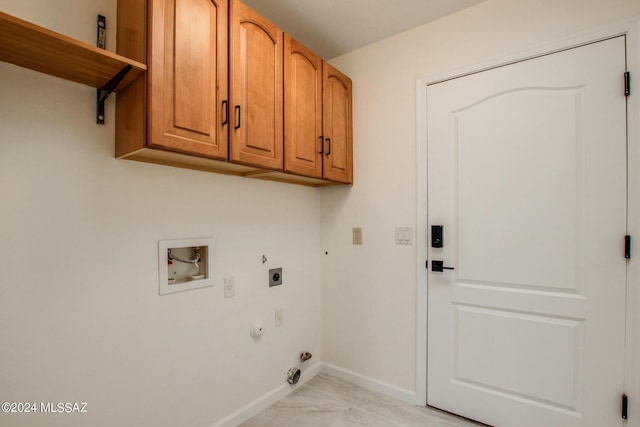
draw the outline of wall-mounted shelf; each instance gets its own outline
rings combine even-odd
[[[131,69],[112,92],[116,92],[124,88],[147,70],[146,65],[52,31],[4,13],[0,11],[0,60],[37,71],[100,89],[122,71],[126,66],[131,65]]]

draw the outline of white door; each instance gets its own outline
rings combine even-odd
[[[434,248],[428,236],[428,405],[499,427],[606,427],[622,425],[620,401],[623,390],[626,266],[623,241],[626,233],[626,102],[622,85],[625,68],[625,40],[622,36],[435,84],[427,87],[428,167],[428,225],[443,225],[442,248]],[[454,270],[432,272],[433,261],[442,261]]]

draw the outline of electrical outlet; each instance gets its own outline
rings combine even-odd
[[[225,298],[229,298],[235,296],[235,281],[234,277],[225,277],[224,280],[224,296]]]
[[[353,244],[356,245],[362,245],[363,243],[362,228],[360,227],[354,227],[352,230],[352,236]]]
[[[277,286],[282,284],[282,268],[276,268],[274,269],[270,269],[269,272],[269,287]]]
[[[275,322],[275,326],[278,327],[283,325],[283,309],[277,309],[275,312],[275,317],[274,315]]]

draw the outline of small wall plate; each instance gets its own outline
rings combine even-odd
[[[282,284],[282,268],[275,268],[269,270],[269,287],[277,286]]]

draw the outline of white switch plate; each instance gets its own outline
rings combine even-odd
[[[274,321],[275,319],[275,326],[278,327],[283,325],[283,309],[277,309],[275,312]]]
[[[235,296],[235,281],[234,277],[225,277],[224,280],[224,296],[225,298],[229,298]]]
[[[353,244],[356,245],[362,245],[363,243],[362,227],[354,227],[352,230],[352,236]]]
[[[410,227],[396,227],[395,232],[395,239],[396,245],[413,245],[413,229]]]

